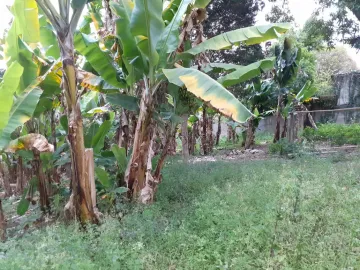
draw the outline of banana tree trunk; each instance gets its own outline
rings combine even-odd
[[[17,194],[22,194],[24,189],[24,179],[23,162],[22,157],[18,157],[17,166],[16,165],[17,173],[16,191]]]
[[[255,133],[256,128],[255,126],[255,122],[254,118],[251,118],[248,122],[248,127],[246,133],[245,146],[244,144],[245,149],[249,149],[250,147],[254,145]]]
[[[278,97],[277,113],[276,116],[276,125],[274,137],[273,141],[274,143],[278,142],[280,138],[281,128],[281,111],[282,97],[280,94]]]
[[[85,165],[85,154],[84,139],[83,124],[79,100],[77,94],[77,71],[75,66],[74,53],[73,36],[70,30],[66,33],[58,33],[58,38],[63,66],[63,79],[62,83],[66,100],[68,121],[68,140],[71,151],[71,157],[72,175],[71,179],[72,191],[72,199],[67,206],[67,210],[71,212],[68,216],[72,216],[75,212],[77,217],[81,222],[83,224],[88,222],[97,223],[98,221],[93,209],[91,195],[91,188],[90,183],[87,178],[87,171]]]
[[[6,222],[5,217],[2,206],[2,202],[0,198],[0,240],[3,242],[5,242],[6,238]]]
[[[170,142],[168,148],[168,155],[172,155],[172,156],[176,155],[177,144],[176,137],[176,132],[174,133],[170,136]]]
[[[189,143],[188,124],[188,114],[184,114],[182,117],[181,133],[182,143],[182,152],[183,160],[186,164],[189,160]]]
[[[125,181],[129,190],[130,195],[132,199],[141,201],[140,196],[141,192],[146,186],[146,179],[148,167],[148,163],[152,156],[148,154],[152,151],[152,141],[154,133],[154,129],[152,121],[153,107],[153,102],[151,94],[147,91],[144,90],[142,96],[140,104],[140,113],[138,119],[134,137],[132,154],[129,161],[125,174]]]
[[[218,146],[219,146],[219,144],[221,133],[221,115],[219,115],[218,118],[218,126],[216,136],[216,140],[215,145]]]
[[[227,125],[227,142],[231,142],[232,140],[233,131],[231,126],[229,125]]]
[[[207,120],[206,107],[204,104],[203,109],[203,113],[201,123],[201,143],[203,154],[206,155],[208,154],[207,136]]]
[[[124,109],[121,111],[120,120],[120,125],[118,131],[118,146],[120,147],[124,147],[127,155],[128,151],[129,143],[129,123],[128,116]]]
[[[195,122],[192,127],[191,133],[189,137],[190,141],[189,142],[189,153],[190,155],[194,155],[195,154],[196,144],[199,133],[199,128],[198,123],[200,122]]]
[[[56,110],[54,109],[52,109],[51,114],[51,143],[54,147],[54,151],[56,151],[57,147],[56,129]],[[60,178],[56,168],[54,167],[52,170],[52,178],[53,182],[58,183],[60,183]]]
[[[42,165],[40,155],[40,153],[35,152],[34,155],[35,168],[37,176],[39,183],[40,203],[40,207],[43,212],[50,209],[50,203],[48,195],[48,189],[45,176],[42,169]]]
[[[137,118],[135,114],[131,112],[129,112],[129,121],[130,119],[129,126],[129,137],[128,148],[131,149],[133,147],[135,134],[136,132],[137,122]]]
[[[238,141],[238,137],[236,133],[236,128],[231,128],[232,135],[231,135],[233,142],[233,144],[236,144]]]
[[[5,172],[4,165],[0,160],[0,176],[2,180],[3,185],[5,193],[5,197],[10,197],[12,194],[12,190],[10,184],[9,178],[9,174],[6,174]]]
[[[286,138],[287,136],[287,134],[288,130],[287,125],[288,120],[285,116],[284,120],[283,129],[281,136],[281,138]]]
[[[208,115],[207,120],[207,132],[206,136],[207,142],[207,150],[209,154],[213,152],[214,141],[213,132],[213,115]]]

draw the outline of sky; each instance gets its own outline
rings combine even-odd
[[[315,0],[289,0],[290,9],[295,19],[296,24],[302,27],[308,18],[311,16],[312,12],[316,7]],[[1,36],[5,28],[7,28],[11,19],[11,14],[7,7],[12,4],[13,0],[0,0],[0,34]],[[348,53],[356,62],[359,69],[360,69],[360,51],[358,54],[355,49],[350,48],[349,46],[345,46],[347,49]],[[257,24],[266,24],[265,18],[265,14],[270,10],[270,5],[266,5],[264,10],[257,17]]]

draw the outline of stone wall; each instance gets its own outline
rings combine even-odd
[[[360,71],[355,71],[353,72],[333,75],[332,77],[336,95],[338,98],[337,106],[341,108],[342,107],[356,107],[360,106]]]

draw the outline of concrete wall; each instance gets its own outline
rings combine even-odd
[[[343,108],[360,107],[360,71],[356,71],[348,73],[342,74],[337,74],[332,77],[334,85],[337,98],[337,108]],[[360,111],[350,111],[346,112],[323,112],[311,113],[316,123],[334,123],[343,124],[360,123]],[[261,132],[268,132],[273,133],[275,130],[276,120],[276,116],[271,116],[261,121],[258,130]]]

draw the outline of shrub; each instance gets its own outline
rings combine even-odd
[[[302,147],[301,146],[299,143],[293,143],[288,141],[287,139],[283,138],[284,139],[280,139],[277,143],[273,143],[269,145],[269,152],[272,154],[276,154],[281,156],[294,157],[295,155],[299,155],[301,151],[300,151]]]
[[[306,128],[302,135],[303,137],[310,141],[318,141],[329,142],[333,145],[337,145],[340,146],[346,144],[360,145],[360,125],[358,124],[345,125],[337,124],[323,124],[318,127],[318,131],[311,128]]]

